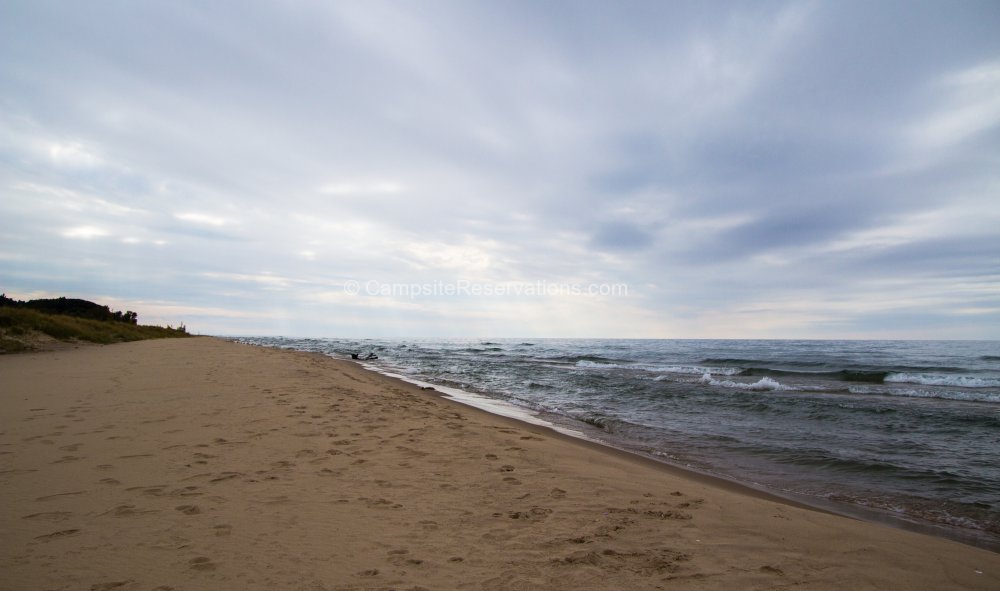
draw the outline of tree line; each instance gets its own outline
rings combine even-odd
[[[113,311],[107,306],[103,306],[87,300],[63,297],[51,299],[38,299],[26,301],[21,301],[9,298],[3,293],[0,297],[0,307],[26,308],[46,313],[57,314],[102,321],[121,322],[135,325],[138,324],[138,313],[131,311]]]

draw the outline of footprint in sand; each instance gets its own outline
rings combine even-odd
[[[232,526],[225,524],[221,524],[213,527],[214,532],[216,537],[227,537],[231,535],[232,531]]]
[[[244,474],[237,472],[222,472],[220,476],[212,479],[208,482],[217,483],[241,477]]]
[[[47,541],[50,540],[68,537],[78,534],[81,530],[79,529],[69,529],[65,530],[62,530],[39,536],[34,539]]]
[[[662,520],[688,520],[692,519],[692,515],[678,511],[669,510],[667,511],[659,511],[649,510],[644,512],[644,515]]]
[[[63,521],[72,516],[72,512],[57,511],[55,512],[44,512],[27,515],[22,517],[22,519],[58,521]]]
[[[126,517],[132,517],[145,514],[156,513],[159,511],[155,510],[137,510],[136,505],[126,504],[117,506],[101,515],[103,516]]]
[[[195,486],[187,486],[182,488],[172,490],[169,494],[171,496],[187,497],[190,496],[200,496],[205,493],[198,492],[199,487]]]
[[[202,513],[199,507],[195,505],[180,505],[175,507],[176,510],[186,515],[196,515]]]
[[[513,512],[508,514],[509,518],[528,519],[540,520],[545,518],[553,512],[552,509],[535,506],[524,512]]]
[[[363,498],[358,499],[365,502],[367,507],[372,508],[383,508],[387,507],[395,509],[402,508],[402,504],[394,503],[384,498],[373,499]]]
[[[133,581],[131,580],[127,580],[125,581],[120,581],[100,583],[94,584],[90,586],[90,591],[109,591],[123,587],[127,585]]]
[[[217,568],[216,564],[212,562],[211,558],[200,556],[191,559],[188,563],[190,569],[201,571],[211,571]]]
[[[160,496],[167,485],[144,485],[142,486],[137,486],[126,488],[126,492],[142,491],[144,494],[154,496]]]
[[[57,494],[42,496],[35,499],[37,501],[45,501],[56,498],[64,496],[73,496],[83,494],[87,491],[75,491],[73,492],[57,493]]]
[[[522,484],[520,480],[516,478],[512,477],[507,477],[503,478],[504,483],[505,482],[512,485],[518,485]]]

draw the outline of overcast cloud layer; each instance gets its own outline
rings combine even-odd
[[[995,2],[359,2],[3,2],[0,18],[0,289],[15,297],[76,296],[138,311],[143,322],[184,322],[196,333],[314,336],[549,336],[851,338],[1000,338],[1000,3]],[[628,295],[369,296],[372,283],[515,286],[626,284]],[[344,292],[353,279],[362,293]]]

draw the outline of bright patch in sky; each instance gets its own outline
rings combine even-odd
[[[190,213],[179,213],[174,216],[176,219],[193,223],[219,227],[231,223],[231,221],[225,218],[201,213]]]
[[[98,227],[88,226],[78,226],[80,227],[69,228],[62,232],[62,237],[73,239],[82,239],[86,240],[108,236],[109,232],[108,231]]]

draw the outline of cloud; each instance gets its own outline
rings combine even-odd
[[[73,239],[82,239],[87,240],[95,238],[99,238],[108,236],[109,232],[103,228],[91,226],[77,226],[79,227],[69,228],[60,233],[63,237]]]
[[[652,243],[654,238],[650,232],[638,225],[626,222],[608,222],[600,225],[591,239],[591,245],[598,250],[623,251],[630,251],[644,249]]]
[[[390,181],[370,181],[368,182],[355,182],[333,183],[325,185],[320,188],[320,193],[335,195],[364,196],[386,194],[395,194],[403,191],[404,187],[397,183]]]
[[[176,310],[200,309],[194,330],[324,335],[463,334],[630,336],[987,336],[998,306],[983,293],[996,288],[997,205],[999,16],[992,2],[964,2],[960,7],[847,1],[679,4],[654,2],[569,4],[440,2],[423,6],[390,2],[277,4],[250,0],[238,10],[183,1],[159,5],[21,3],[0,22],[0,253],[3,289],[117,297]],[[631,286],[628,299],[489,301],[471,298],[416,302],[333,297],[347,279],[411,282],[464,279],[485,281],[622,282]]]
[[[944,96],[939,99],[941,104],[908,129],[908,138],[918,150],[940,150],[974,137],[1000,125],[1000,60],[985,63],[942,76],[935,85]]]
[[[197,224],[218,227],[225,226],[233,223],[232,220],[222,217],[203,213],[191,212],[173,214],[176,219]]]

